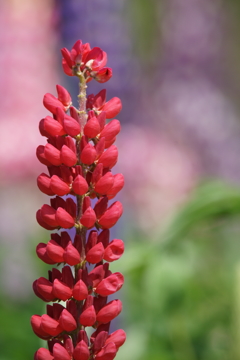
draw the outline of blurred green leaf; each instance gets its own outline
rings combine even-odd
[[[124,300],[126,316],[126,320],[130,327],[130,333],[135,330],[136,336],[131,335],[131,345],[126,345],[125,354],[140,343],[141,353],[132,354],[131,360],[142,360],[146,358],[170,360],[236,360],[240,358],[240,354],[233,339],[239,325],[233,323],[234,312],[236,277],[236,269],[239,263],[240,253],[239,233],[240,229],[240,189],[217,181],[203,183],[195,192],[187,204],[181,209],[158,242],[137,238],[132,240],[126,248],[126,254],[116,266],[125,269],[126,277],[125,296]],[[138,341],[137,332],[145,330],[147,338]],[[119,360],[126,358],[119,353]]]

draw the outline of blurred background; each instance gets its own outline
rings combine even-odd
[[[36,177],[45,170],[35,157],[35,148],[46,141],[38,134],[38,121],[47,114],[42,104],[43,95],[48,92],[56,95],[55,85],[60,84],[67,87],[73,98],[77,96],[77,82],[62,73],[60,47],[71,48],[78,38],[108,52],[108,66],[112,67],[114,76],[106,85],[108,99],[116,95],[122,99],[124,109],[118,117],[122,124],[122,130],[117,140],[120,156],[114,171],[125,174],[126,185],[119,198],[124,203],[125,213],[111,235],[125,240],[126,252],[122,259],[112,264],[111,270],[123,272],[126,279],[125,286],[118,295],[124,303],[124,311],[113,327],[125,329],[128,335],[126,343],[117,354],[117,360],[240,360],[240,94],[240,0],[0,0],[0,106],[1,110],[0,129],[0,326],[0,360],[32,359],[35,351],[44,344],[32,333],[29,321],[31,315],[44,313],[42,301],[36,298],[32,291],[32,281],[41,276],[46,276],[48,266],[41,263],[35,253],[36,244],[50,240],[48,232],[40,228],[35,219],[36,210],[49,200],[36,187]],[[98,92],[103,86],[90,82],[88,94]]]

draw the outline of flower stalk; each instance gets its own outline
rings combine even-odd
[[[38,187],[45,194],[51,196],[50,205],[44,204],[37,212],[37,221],[44,228],[51,231],[56,230],[47,244],[42,243],[38,244],[36,251],[39,258],[46,263],[52,265],[62,265],[61,270],[55,267],[49,272],[47,278],[41,277],[33,283],[33,289],[36,295],[45,302],[52,302],[52,306],[48,304],[46,314],[32,316],[31,323],[33,330],[37,336],[48,341],[48,349],[42,347],[35,352],[34,360],[113,360],[120,346],[125,342],[126,334],[121,329],[109,334],[111,321],[118,316],[122,309],[121,301],[117,299],[108,302],[108,297],[121,289],[124,279],[120,272],[112,273],[109,269],[109,263],[120,258],[124,251],[124,242],[119,239],[110,240],[110,228],[116,224],[123,211],[120,201],[109,203],[124,186],[123,174],[113,174],[112,169],[117,162],[118,152],[114,142],[120,130],[120,123],[116,118],[106,123],[121,111],[121,101],[117,97],[106,102],[106,90],[102,90],[96,95],[86,95],[87,83],[93,79],[101,83],[108,81],[112,75],[111,69],[105,67],[107,60],[107,54],[99,48],[91,49],[89,44],[83,44],[79,39],[70,51],[62,48],[62,63],[64,72],[70,76],[77,76],[79,80],[79,109],[73,108],[71,97],[65,88],[57,84],[58,97],[48,94],[44,95],[43,104],[53,114],[41,120],[39,126],[40,133],[47,138],[47,144],[37,147],[37,156],[40,162],[47,166],[49,175],[45,173],[40,174],[37,180]],[[73,241],[66,229],[76,228]],[[93,331],[89,338],[85,327],[92,327]]]

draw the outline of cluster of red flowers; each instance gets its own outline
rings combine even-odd
[[[121,329],[109,334],[110,322],[122,311],[122,302],[116,299],[108,302],[108,296],[115,293],[123,286],[124,278],[120,272],[112,273],[109,269],[109,263],[120,258],[124,251],[124,242],[119,239],[110,240],[110,228],[119,220],[123,210],[120,202],[116,201],[109,205],[109,201],[121,190],[124,184],[123,174],[112,174],[111,170],[118,160],[118,148],[113,144],[120,129],[120,123],[116,118],[106,123],[106,119],[114,118],[121,110],[121,101],[117,97],[106,102],[106,90],[102,90],[96,96],[92,94],[86,97],[86,83],[93,78],[100,82],[106,82],[112,75],[111,69],[105,67],[108,55],[99,48],[90,48],[89,44],[83,44],[79,39],[70,52],[66,49],[62,49],[64,71],[67,75],[79,77],[79,110],[72,106],[71,96],[65,88],[57,84],[57,98],[50,94],[44,95],[43,104],[53,115],[41,120],[39,126],[40,133],[47,138],[47,145],[37,147],[37,156],[40,162],[47,166],[49,174],[42,173],[37,180],[38,187],[44,193],[51,196],[50,205],[45,204],[37,211],[37,221],[44,229],[60,231],[52,234],[48,244],[40,243],[37,247],[37,255],[44,263],[62,265],[60,269],[54,268],[50,271],[47,278],[41,277],[34,282],[33,287],[35,294],[44,301],[54,303],[47,306],[47,315],[32,315],[31,322],[33,330],[37,336],[48,341],[48,349],[40,348],[35,354],[34,360],[113,360],[120,346],[125,342],[126,334]],[[73,228],[77,229],[73,242],[67,231],[60,230]],[[84,327],[93,327],[94,331],[89,338]],[[60,301],[65,302],[63,307]]]

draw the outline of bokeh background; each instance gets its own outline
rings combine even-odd
[[[118,138],[120,156],[115,171],[125,173],[126,185],[119,198],[124,204],[125,214],[112,232],[113,236],[124,239],[126,246],[125,257],[112,265],[112,270],[124,272],[126,283],[119,295],[124,304],[124,311],[113,327],[123,327],[127,332],[127,341],[117,355],[117,360],[240,360],[240,125],[240,0],[7,0],[0,0],[0,167],[0,360],[31,360],[35,351],[44,344],[32,333],[29,322],[30,315],[44,313],[43,303],[32,293],[32,282],[47,272],[48,266],[41,263],[34,252],[38,242],[47,242],[50,235],[35,222],[35,211],[49,199],[36,188],[36,176],[45,170],[35,157],[35,148],[46,141],[38,134],[38,121],[47,114],[41,102],[46,91],[56,95],[55,85],[60,84],[67,87],[74,97],[77,93],[77,82],[62,73],[60,48],[72,46],[78,38],[108,52],[108,66],[112,67],[114,76],[106,85],[108,97],[119,96],[123,103],[123,110],[118,117],[122,124],[122,131]],[[88,93],[99,91],[103,86],[90,82]]]

